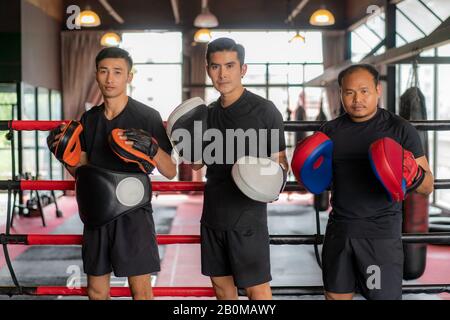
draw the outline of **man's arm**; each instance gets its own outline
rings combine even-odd
[[[81,151],[80,161],[78,165],[74,166],[73,167],[66,164],[65,167],[70,174],[74,177],[75,177],[75,172],[77,168],[83,165],[89,164],[88,163],[88,161],[86,152]]]
[[[201,169],[204,165],[203,163],[199,164],[191,164],[191,168],[195,171],[197,171]]]
[[[424,195],[428,195],[432,193],[434,190],[434,177],[429,166],[426,156],[425,156],[420,157],[415,159],[417,164],[423,168],[425,172],[425,177],[423,181],[420,185],[415,191],[419,193]]]
[[[156,154],[153,159],[154,159],[157,165],[157,168],[160,173],[167,178],[171,180],[172,179],[176,176],[177,171],[176,170],[176,165],[169,154],[166,153],[162,148],[158,148],[158,150]]]
[[[283,167],[286,171],[287,173],[289,170],[289,165],[287,159],[285,150],[275,153],[274,152],[271,156],[272,159],[282,165]]]

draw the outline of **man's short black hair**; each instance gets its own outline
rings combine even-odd
[[[373,76],[374,80],[375,86],[377,86],[379,82],[379,73],[374,66],[373,66],[369,64],[354,64],[340,72],[338,76],[338,79],[339,87],[342,87],[342,83],[343,79],[346,75],[350,74],[357,70],[362,69],[363,69],[369,72]]]
[[[209,66],[210,60],[210,55],[213,53],[223,51],[232,51],[237,52],[238,59],[240,63],[241,67],[244,63],[245,59],[245,51],[244,47],[240,44],[236,43],[233,39],[223,37],[215,40],[209,43],[207,48],[206,57],[207,63]]]
[[[128,71],[131,71],[133,64],[133,63],[132,59],[130,55],[126,50],[116,47],[109,47],[102,49],[97,55],[95,61],[96,65],[96,69],[98,69],[98,65],[101,60],[109,58],[120,58],[124,59],[127,63],[128,67]]]

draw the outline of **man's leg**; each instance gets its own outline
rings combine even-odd
[[[127,277],[129,283],[131,294],[134,300],[148,300],[153,298],[153,294],[151,286],[150,275],[152,273],[160,271],[160,265],[156,234],[150,209],[145,207],[119,217],[114,223],[114,230],[110,233],[111,238],[115,240],[111,243],[111,262],[114,272],[117,277]]]
[[[350,245],[350,240],[346,237],[334,234],[329,230],[327,229],[324,240],[324,244],[322,250],[322,275],[324,286],[324,295],[326,300],[351,300],[353,297],[356,284],[356,280],[355,269],[353,263],[353,251]]]
[[[88,296],[90,300],[110,300],[110,273],[101,276],[97,276],[87,275],[87,286],[88,284],[87,290]]]
[[[249,299],[250,300],[271,300],[272,298],[272,294],[270,285],[268,282],[261,284],[246,288],[246,292]]]
[[[216,296],[218,300],[237,300],[238,298],[238,293],[232,276],[224,276],[220,277],[210,277]]]
[[[234,281],[229,264],[229,259],[226,251],[224,241],[225,233],[226,232],[212,229],[202,224],[200,232],[201,236],[201,270],[203,275],[210,277],[212,285],[215,291],[216,296],[218,300],[233,300],[238,298],[237,290]]]
[[[352,300],[353,298],[354,293],[334,293],[325,291],[325,299],[328,300]]]
[[[273,299],[269,282],[272,280],[270,266],[270,242],[267,224],[261,223],[256,219],[254,225],[247,224],[241,225],[237,225],[236,229],[228,231],[227,241],[229,249],[230,262],[236,286],[240,288],[245,288],[247,296],[251,300],[268,300]]]
[[[362,295],[369,300],[402,300],[403,263],[404,257],[402,241],[400,237],[392,239],[350,239],[355,253],[356,266],[358,270],[357,281]]]
[[[146,274],[144,275],[132,276],[128,277],[129,286],[130,288],[131,294],[134,300],[149,300],[153,299],[153,294],[151,284],[150,274]]]

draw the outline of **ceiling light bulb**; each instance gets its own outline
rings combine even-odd
[[[99,17],[94,11],[90,10],[84,10],[77,16],[76,20],[76,24],[83,27],[94,27],[99,26],[101,22]]]
[[[335,19],[333,15],[329,10],[325,9],[322,8],[314,12],[310,19],[310,24],[318,26],[323,26],[332,25],[335,23]]]
[[[103,35],[101,39],[101,44],[102,46],[111,47],[119,46],[120,45],[121,39],[119,35],[113,32],[108,32]]]
[[[194,40],[195,42],[206,43],[210,41],[212,37],[210,32],[209,29],[203,28],[204,29],[200,29],[195,33],[194,38]]]
[[[292,37],[289,41],[289,43],[298,43],[300,44],[305,42],[305,37],[301,35],[300,35],[299,31],[297,31],[293,38]]]

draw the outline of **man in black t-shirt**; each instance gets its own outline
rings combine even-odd
[[[80,121],[84,129],[80,137],[82,153],[80,163],[74,167],[66,167],[74,177],[77,168],[87,164],[114,171],[136,173],[141,172],[137,164],[124,162],[112,152],[108,142],[108,137],[114,128],[130,129],[141,129],[147,131],[157,142],[159,146],[153,159],[156,163],[158,171],[171,180],[176,174],[176,167],[170,156],[172,147],[164,128],[159,112],[127,96],[126,91],[127,84],[132,80],[132,60],[127,51],[118,48],[105,48],[96,56],[96,79],[103,96],[104,103],[91,109],[83,114]],[[133,299],[149,299],[153,297],[150,279],[150,274],[160,270],[160,264],[151,204],[150,204],[127,213],[107,224],[97,228],[84,227],[83,234],[82,254],[84,270],[87,274],[89,299],[110,299],[110,275],[113,270],[117,277],[127,277]],[[126,144],[132,145],[132,141],[126,141]],[[93,197],[92,202],[97,201]]]
[[[373,172],[368,155],[369,146],[376,140],[385,137],[393,138],[405,149],[413,153],[416,161],[425,171],[425,179],[415,191],[427,195],[433,191],[433,177],[421,145],[421,141],[415,128],[407,121],[392,113],[378,107],[381,91],[378,72],[371,65],[354,65],[341,72],[338,79],[341,90],[341,97],[346,113],[334,120],[326,122],[320,129],[333,141],[334,148],[333,153],[332,209],[327,226],[322,254],[323,262],[323,278],[326,299],[351,299],[356,288],[368,299],[402,299],[403,250],[401,238],[402,218],[401,203],[390,201],[387,193]]]
[[[202,273],[210,277],[218,299],[237,299],[237,288],[245,288],[249,299],[271,299],[271,292],[269,283],[271,279],[270,268],[269,236],[267,222],[267,204],[250,199],[241,192],[233,181],[231,173],[232,166],[241,156],[248,155],[259,157],[271,157],[284,168],[289,168],[286,159],[283,120],[281,114],[272,102],[250,92],[242,86],[241,79],[246,73],[247,67],[244,63],[244,48],[233,40],[228,38],[220,38],[208,44],[206,57],[207,61],[207,72],[216,90],[220,92],[220,98],[209,106],[208,121],[208,130],[218,130],[223,138],[222,149],[217,152],[223,155],[223,161],[207,162],[207,180],[205,188],[203,209],[201,221],[201,249]],[[261,129],[265,130],[256,143],[245,139],[245,148],[239,149],[238,146],[244,139],[233,138],[226,143],[227,133],[259,131]],[[203,165],[193,165],[197,171]],[[257,144],[259,148],[252,148]]]

